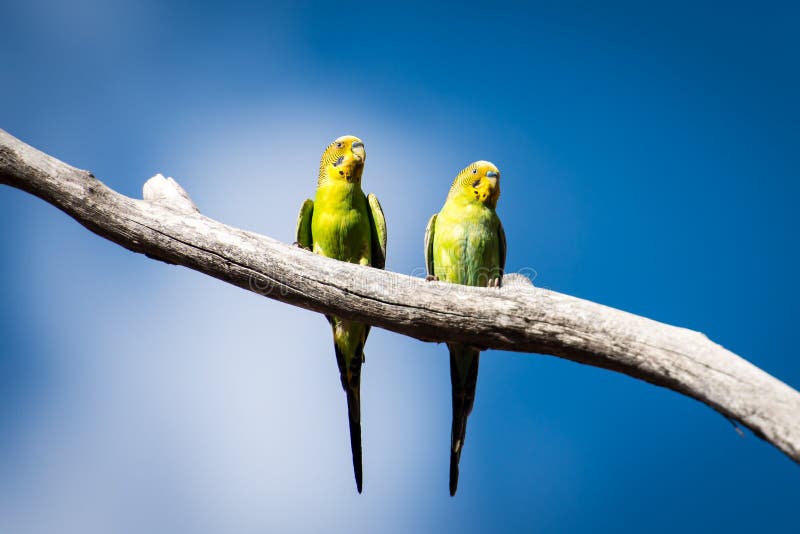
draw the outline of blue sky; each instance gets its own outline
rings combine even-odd
[[[422,266],[422,237],[428,216],[439,209],[454,173],[475,159],[491,159],[504,173],[499,209],[508,237],[510,270],[535,269],[536,284],[705,333],[795,388],[800,387],[800,363],[794,346],[797,248],[799,80],[797,5],[784,4],[498,3],[359,5],[333,3],[227,4],[79,0],[5,5],[0,47],[6,74],[0,86],[0,128],[69,163],[87,169],[124,194],[139,196],[144,180],[158,172],[176,177],[208,216],[290,242],[298,206],[313,193],[320,151],[335,137],[349,133],[365,139],[368,155],[363,185],[382,200],[390,231],[388,268],[409,274]],[[52,207],[17,190],[0,189],[0,317],[0,530],[12,532],[117,532],[412,531],[637,531],[784,530],[796,523],[800,471],[790,459],[749,433],[741,439],[726,420],[695,400],[623,376],[550,357],[489,351],[483,358],[456,499],[448,496],[449,384],[446,349],[375,329],[369,339],[363,379],[364,495],[354,493],[344,403],[324,318],[265,299],[188,270],[151,261],[95,236]]]

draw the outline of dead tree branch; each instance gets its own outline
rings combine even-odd
[[[800,463],[800,393],[697,332],[665,324],[574,297],[538,288],[510,276],[502,290],[455,286],[331,260],[257,234],[237,229],[201,215],[180,185],[159,175],[144,184],[144,200],[130,198],[111,190],[87,171],[79,170],[33,148],[0,129],[0,183],[24,190],[63,210],[88,229],[128,249],[173,264],[182,265],[243,288],[309,310],[343,316],[423,340],[467,342],[494,349],[548,354],[623,373],[695,398],[745,426]]]

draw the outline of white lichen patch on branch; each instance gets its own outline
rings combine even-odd
[[[143,188],[143,199],[178,211],[189,212],[200,212],[187,192],[171,177],[166,178],[159,172],[144,183]]]

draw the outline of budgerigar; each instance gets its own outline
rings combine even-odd
[[[429,280],[438,280],[465,285],[499,287],[504,272],[506,253],[506,242],[504,230],[495,211],[500,192],[500,172],[491,162],[478,161],[463,169],[455,178],[443,207],[439,213],[431,217],[427,225],[424,242],[426,267]],[[452,392],[452,422],[449,489],[452,496],[456,494],[459,472],[459,462],[465,439],[467,418],[472,409],[475,396],[480,350],[476,346],[448,343]]]
[[[364,143],[355,136],[343,136],[331,143],[322,153],[315,200],[306,200],[302,205],[297,225],[297,244],[318,254],[343,261],[381,268],[385,267],[387,233],[384,215],[375,194],[366,195],[362,192],[361,179],[366,156]],[[370,329],[369,325],[333,316],[326,316],[332,328],[335,354],[347,400],[352,458],[358,493],[362,492],[362,461],[360,411],[360,383],[361,367],[364,360],[364,346]]]

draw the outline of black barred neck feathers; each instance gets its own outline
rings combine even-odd
[[[473,163],[458,173],[451,186],[448,199],[459,199],[469,202],[478,202],[495,209],[500,193],[500,173],[497,167],[490,162],[481,160]]]
[[[322,154],[318,178],[318,186],[335,183],[346,184],[360,184],[366,155],[364,144],[358,137],[347,135],[338,138],[331,143]]]

